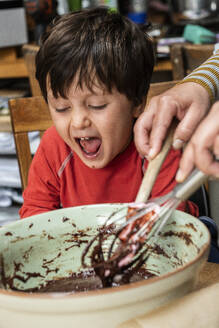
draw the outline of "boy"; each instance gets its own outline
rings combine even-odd
[[[147,167],[147,160],[141,158],[137,152],[133,140],[133,126],[136,119],[144,108],[154,64],[153,46],[151,40],[138,26],[119,14],[103,7],[75,12],[62,16],[46,34],[36,58],[36,76],[38,80],[44,97],[48,103],[54,126],[47,130],[35,155],[29,173],[28,186],[24,192],[24,203],[19,213],[22,218],[62,207],[66,207],[98,203],[127,202],[134,201],[142,179],[144,171]],[[175,186],[175,176],[180,158],[180,151],[170,151],[156,182],[151,195],[153,197],[159,196],[168,192]],[[189,211],[194,215],[198,215],[198,210],[194,204],[187,202],[180,205],[180,209]]]

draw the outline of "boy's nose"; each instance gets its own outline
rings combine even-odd
[[[84,110],[80,108],[73,108],[71,118],[71,125],[76,129],[83,129],[90,126],[90,119],[88,117],[86,110]]]

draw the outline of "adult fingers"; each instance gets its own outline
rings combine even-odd
[[[208,115],[202,122],[197,130],[197,132],[194,137],[194,141],[196,144],[196,158],[199,159],[199,163],[196,165],[207,174],[212,175],[219,178],[219,163],[214,159],[219,157],[219,104],[217,101],[212,107]],[[205,159],[204,161],[200,159],[202,158]]]
[[[197,147],[191,142],[186,146],[179,165],[179,169],[176,175],[176,181],[179,183],[183,182],[188,176],[192,171],[194,167],[196,167],[207,175],[212,175],[216,177],[219,177],[219,162],[216,162],[215,159],[214,155],[210,149],[209,148]]]
[[[200,110],[196,104],[194,104],[189,107],[187,111],[181,114],[178,110],[177,117],[180,121],[180,122],[177,127],[173,138],[174,139],[173,144],[173,148],[177,149],[181,148],[185,143],[189,141],[203,117],[205,112],[204,110]]]
[[[219,175],[219,163],[215,161],[215,157],[219,156],[219,126],[218,115],[214,109],[218,110],[214,106],[210,113],[202,122],[197,129],[186,148],[181,160],[180,164],[180,168],[177,174],[177,181],[180,182],[184,180],[188,175],[194,165],[206,174],[211,175],[218,177]]]
[[[150,143],[150,149],[149,154],[148,154],[151,159],[155,157],[159,152],[161,150],[162,144],[173,119],[176,115],[178,108],[178,104],[172,97],[167,95],[163,95],[163,96],[158,98],[158,101],[156,105],[157,106],[157,110],[154,109],[155,114],[153,120],[149,143]],[[152,101],[151,106],[153,106],[154,105]]]
[[[195,162],[195,155],[194,148],[192,143],[189,143],[186,147],[184,151],[181,159],[179,164],[179,168],[176,175],[176,181],[179,183],[183,182],[186,178],[191,173],[193,168],[194,168]]]
[[[151,111],[144,111],[139,117],[136,122],[134,128],[134,139],[136,147],[139,153],[143,156],[147,156],[149,152],[150,147],[149,143],[150,133],[153,121],[153,112]]]

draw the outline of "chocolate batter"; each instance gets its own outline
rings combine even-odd
[[[36,288],[32,289],[20,290],[16,288],[12,285],[10,287],[11,290],[19,291],[23,291],[31,293],[46,293],[55,292],[70,293],[81,292],[100,289],[104,287],[103,286],[100,278],[95,274],[94,270],[90,269],[79,273],[73,273],[70,277],[66,278],[60,278],[60,279],[47,282],[45,286],[39,286]],[[130,282],[134,282],[150,278],[156,275],[150,273],[145,269],[142,268],[132,276]],[[111,287],[119,286],[127,283],[122,280],[117,281],[119,282],[114,281]],[[10,281],[5,281],[6,284]]]

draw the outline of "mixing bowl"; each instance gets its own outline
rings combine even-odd
[[[2,280],[8,282],[8,286],[23,291],[16,291],[1,287],[0,292],[0,328],[16,327],[18,323],[24,328],[31,328],[48,327],[59,328],[64,325],[69,328],[78,327],[112,328],[124,321],[147,312],[161,305],[186,294],[194,288],[201,266],[206,260],[208,255],[210,239],[207,228],[198,219],[179,211],[175,211],[156,242],[153,252],[146,264],[147,270],[154,272],[160,276],[115,287],[83,292],[71,293],[29,293],[24,290],[38,287],[52,280],[70,276],[74,272],[82,271],[81,264],[81,254],[89,239],[96,233],[98,228],[111,213],[120,208],[123,204],[103,204],[61,209],[21,220],[0,229],[0,256],[1,260],[0,271]]]

